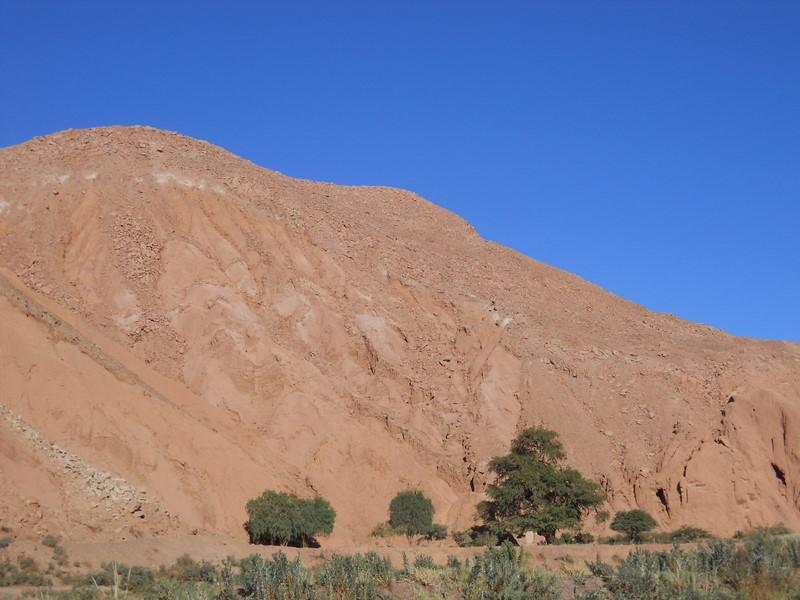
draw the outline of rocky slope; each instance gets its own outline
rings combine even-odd
[[[440,519],[452,526],[467,525],[487,479],[486,464],[526,424],[543,424],[560,432],[572,463],[604,484],[612,511],[638,505],[652,512],[665,528],[692,523],[720,532],[779,521],[800,528],[800,346],[746,339],[641,308],[573,276],[481,239],[465,221],[408,191],[373,187],[346,187],[295,179],[261,168],[212,145],[149,127],[69,130],[0,151],[0,514],[14,526],[59,529],[74,537],[124,537],[193,529],[241,536],[245,501],[269,486],[328,497],[339,514],[332,544],[361,540],[386,514],[387,501],[401,488],[420,487],[434,499]]]

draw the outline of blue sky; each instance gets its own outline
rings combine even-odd
[[[800,2],[646,2],[460,2],[406,0],[402,2],[49,2],[0,0],[0,146],[67,128],[112,124],[148,124],[212,141],[257,163],[295,176],[351,184],[385,184],[411,189],[467,218],[484,236],[582,276],[611,291],[649,307],[720,327],[738,335],[800,340]]]

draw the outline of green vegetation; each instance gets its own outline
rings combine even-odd
[[[677,544],[694,542],[706,539],[709,539],[713,537],[709,532],[701,528],[689,526],[683,526],[673,531],[667,532],[660,532],[649,535],[645,539],[653,543],[662,543]]]
[[[419,491],[404,491],[397,494],[392,500],[389,507],[389,525],[395,531],[411,535],[420,535],[426,533],[431,527],[433,523],[433,516],[435,511],[432,501]]]
[[[3,549],[7,547],[12,543],[13,539],[11,536],[0,536],[0,549]]]
[[[750,535],[741,546],[730,540],[710,540],[696,550],[685,551],[676,547],[668,552],[637,551],[632,553],[615,568],[598,560],[588,565],[592,573],[601,579],[604,585],[602,592],[594,595],[576,596],[578,600],[600,599],[619,600],[774,600],[800,597],[800,540],[794,537],[773,535],[763,530]]]
[[[745,540],[754,535],[760,535],[781,536],[793,533],[784,525],[779,523],[775,525],[748,531],[736,531],[733,537],[734,539]]]
[[[633,510],[618,512],[609,527],[614,531],[621,532],[627,535],[632,542],[637,543],[641,541],[641,535],[655,528],[658,525],[651,515],[645,511],[640,509],[633,509]]]
[[[42,545],[52,548],[54,548],[58,545],[60,541],[60,537],[47,533],[41,540]]]
[[[576,470],[563,466],[565,454],[556,432],[536,427],[522,431],[512,443],[510,454],[492,459],[488,467],[497,476],[497,483],[488,486],[486,492],[491,499],[478,504],[478,512],[486,527],[499,538],[507,534],[521,535],[528,531],[533,531],[544,537],[549,544],[556,540],[556,532],[561,529],[573,529],[580,526],[583,516],[591,509],[597,509],[606,499],[598,484],[586,479]]]
[[[596,560],[587,564],[588,574],[567,555],[558,570],[530,568],[523,550],[508,543],[461,560],[451,556],[444,565],[437,565],[430,556],[420,555],[412,561],[404,557],[402,570],[395,570],[387,559],[372,553],[343,556],[335,554],[318,566],[308,567],[278,551],[269,560],[256,555],[237,561],[228,558],[220,567],[183,556],[173,565],[156,570],[113,563],[105,564],[96,572],[64,581],[74,586],[72,590],[56,592],[45,588],[27,593],[27,597],[43,600],[101,600],[125,597],[134,600],[239,600],[387,600],[394,598],[421,600],[444,598],[451,600],[723,600],[778,600],[800,598],[800,539],[790,535],[775,535],[768,529],[742,534],[742,541],[709,539],[690,551],[676,547],[664,553],[637,549],[615,566]],[[30,558],[9,569],[7,563],[0,564],[3,585],[51,585]]]
[[[392,536],[390,535],[422,536],[428,539],[440,540],[447,538],[447,529],[444,525],[432,523],[435,510],[432,501],[419,491],[404,491],[397,494],[390,503],[389,510],[390,517],[388,523],[381,523],[373,529],[371,535],[375,537]]]
[[[319,496],[313,499],[302,499],[293,494],[270,491],[266,491],[260,496],[247,502],[246,508],[249,518],[246,527],[252,543],[259,544],[269,544],[298,546],[303,547],[316,545],[316,536],[330,534],[334,528],[335,512],[327,500]]]
[[[580,531],[573,534],[572,532],[565,532],[553,543],[560,544],[592,544],[595,540],[593,535],[587,532]]]
[[[515,599],[534,598],[544,600],[555,600],[559,598],[557,586],[559,575],[539,569],[531,570],[525,566],[525,556],[523,551],[508,543],[496,548],[487,548],[483,554],[466,560],[462,572],[457,576],[459,592],[464,600]]]
[[[680,544],[696,542],[711,539],[715,536],[704,529],[690,526],[683,526],[675,530],[645,533],[640,534],[638,543],[669,544]],[[598,539],[598,543],[615,545],[620,544],[631,544],[631,539],[627,534],[609,537],[602,537]]]
[[[16,564],[8,560],[0,562],[0,587],[15,586],[44,586],[51,585],[52,581],[46,575],[42,573],[39,566],[33,558],[23,555],[17,557]]]

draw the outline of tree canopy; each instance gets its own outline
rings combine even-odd
[[[249,518],[246,527],[252,543],[303,546],[314,545],[316,535],[328,535],[332,532],[336,513],[327,500],[318,496],[312,499],[302,499],[293,494],[267,490],[259,497],[249,500],[246,507]]]
[[[656,527],[657,523],[650,514],[643,510],[639,509],[634,509],[629,511],[624,511],[617,513],[610,526],[612,530],[624,533],[633,541],[640,541],[642,533],[648,532]]]
[[[523,430],[512,442],[510,454],[493,458],[488,467],[496,476],[496,482],[488,486],[486,491],[490,499],[479,503],[477,511],[486,524],[499,533],[509,533],[520,535],[527,531],[533,531],[544,537],[548,543],[554,541],[557,530],[578,528],[586,511],[601,505],[605,500],[605,496],[597,483],[585,479],[577,470],[562,466],[566,454],[556,432],[535,427]]]

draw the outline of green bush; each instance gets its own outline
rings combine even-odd
[[[439,524],[432,524],[428,531],[424,535],[425,538],[429,540],[443,540],[447,538],[448,532],[447,527],[443,525]]]
[[[391,527],[390,523],[381,523],[374,527],[370,534],[371,537],[387,537],[399,534]]]
[[[376,600],[382,597],[381,588],[389,585],[395,579],[395,574],[388,559],[378,557],[376,553],[371,552],[366,554],[357,554],[349,556],[333,555],[317,572],[317,581],[322,589],[324,598],[334,600],[348,600],[353,599]]]
[[[0,549],[3,549],[7,547],[12,543],[13,539],[11,536],[4,536],[0,537]]]
[[[441,540],[447,538],[447,528],[443,525],[433,523],[434,508],[432,502],[419,491],[405,491],[397,494],[391,502],[389,508],[390,518],[388,523],[381,523],[372,530],[371,537],[382,537],[396,535],[414,536],[418,535],[430,540]]]
[[[395,531],[409,535],[425,535],[433,525],[434,505],[421,491],[404,491],[397,494],[392,500],[389,507],[389,525]]]
[[[496,546],[503,542],[514,543],[514,537],[504,531],[498,531],[491,527],[483,525],[477,525],[465,530],[454,532],[452,536],[457,545],[461,547]]]
[[[610,526],[612,530],[626,534],[632,542],[639,542],[642,538],[642,534],[647,532],[656,527],[657,523],[646,511],[639,509],[632,509],[634,510],[618,512]]]
[[[195,561],[187,553],[178,558],[174,564],[167,568],[162,567],[159,571],[159,576],[163,578],[167,578],[185,582],[200,582],[213,583],[217,581],[218,577],[217,569],[212,563],[205,561]]]
[[[464,564],[464,573],[460,578],[460,592],[465,600],[521,600],[529,598],[540,600],[557,600],[559,596],[556,576],[542,571],[530,571],[525,568],[525,556],[523,550],[505,542],[502,546],[495,548],[487,548],[483,554],[467,559]]]
[[[56,545],[53,549],[53,560],[60,566],[66,566],[69,561],[68,555],[65,549],[60,545]]]
[[[26,555],[22,554],[17,557],[17,563],[19,567],[23,572],[30,573],[37,573],[41,570],[39,566],[35,559]]]
[[[309,572],[303,568],[298,557],[291,561],[280,551],[272,556],[271,560],[265,561],[258,555],[253,555],[241,561],[241,590],[237,591],[226,583],[222,595],[233,597],[241,596],[258,600],[312,600],[316,598],[313,582]]]
[[[262,495],[249,501],[246,506],[249,518],[246,527],[252,544],[267,544],[288,545],[305,547],[316,543],[316,536],[331,534],[335,519],[335,512],[326,499],[319,496],[313,499],[301,499],[293,494],[270,491],[265,491]]]
[[[575,534],[574,539],[574,544],[592,544],[595,540],[594,536],[590,533],[581,531]]]
[[[52,548],[54,548],[58,545],[60,541],[60,537],[47,533],[41,540],[42,545]]]
[[[667,532],[661,532],[653,534],[645,539],[655,543],[667,543],[672,544],[689,543],[711,538],[713,536],[707,531],[700,528],[689,526],[683,526],[675,530]]]

